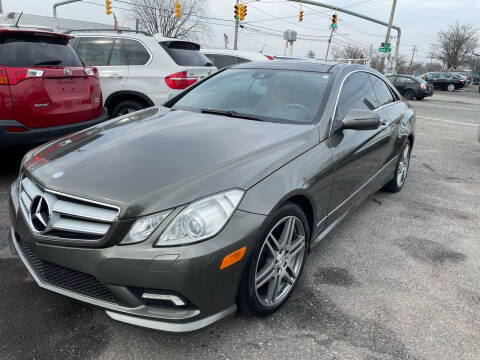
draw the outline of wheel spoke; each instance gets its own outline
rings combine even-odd
[[[257,274],[256,279],[256,287],[257,289],[261,288],[264,284],[271,280],[274,275],[275,275],[275,272],[274,261],[267,266],[265,268],[260,274]]]
[[[305,239],[304,237],[300,237],[298,241],[293,245],[291,251],[289,255],[290,259],[292,259],[293,260],[304,247],[305,245]]]
[[[295,226],[295,222],[294,218],[290,217],[286,222],[283,229],[280,239],[280,241],[279,245],[283,248],[284,248],[289,245],[293,236],[293,234]]]
[[[268,304],[273,304],[274,298],[277,292],[277,289],[279,281],[279,277],[276,273],[270,280],[268,287],[268,291],[267,293],[266,300]]]
[[[289,284],[292,285],[294,284],[296,276],[295,273],[289,263],[289,267],[286,269],[289,269],[291,271],[291,275],[288,271],[288,270],[286,271],[284,277]]]

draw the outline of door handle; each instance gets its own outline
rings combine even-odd
[[[117,79],[122,79],[124,76],[122,74],[114,73],[116,74],[112,74],[107,77],[114,79],[116,78]]]
[[[381,129],[384,129],[388,127],[389,125],[389,121],[385,119],[382,119],[381,122]]]

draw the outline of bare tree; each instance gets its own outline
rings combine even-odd
[[[159,33],[166,37],[197,40],[205,34],[208,27],[201,17],[205,13],[206,9],[205,2],[200,0],[181,0],[181,17],[176,19],[175,12],[175,6],[176,0],[136,0],[132,8],[135,19],[138,19],[140,27],[152,34]]]
[[[315,58],[315,54],[316,55],[314,51],[313,50],[309,50],[306,55],[308,57],[306,58],[311,58],[311,59]]]
[[[350,45],[343,47],[335,47],[333,50],[333,55],[334,59],[366,59],[366,55],[365,51],[358,47]]]
[[[458,21],[455,25],[450,25],[448,29],[439,31],[438,36],[438,44],[431,45],[435,53],[435,57],[440,60],[446,65],[448,69],[454,70],[465,62],[468,57],[478,46],[478,38],[476,32],[477,31],[473,26],[466,24],[460,24]]]

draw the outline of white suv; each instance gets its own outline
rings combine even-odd
[[[110,117],[114,117],[155,105],[160,105],[189,86],[213,73],[217,70],[208,58],[199,51],[200,45],[191,42],[163,37],[134,31],[116,30],[93,30],[91,31],[74,31],[68,32],[74,36],[71,44],[85,64],[97,67],[99,71],[104,102]]]

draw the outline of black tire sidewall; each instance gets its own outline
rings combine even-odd
[[[300,207],[296,204],[289,202],[283,205],[272,213],[266,220],[264,224],[263,230],[252,252],[244,274],[245,278],[242,285],[244,288],[239,290],[246,292],[242,295],[245,295],[249,312],[250,313],[257,316],[265,316],[276,311],[286,302],[295,289],[302,275],[310,243],[310,230],[306,216]],[[303,263],[297,278],[289,294],[278,305],[271,307],[266,307],[259,302],[256,296],[255,289],[255,273],[257,261],[259,255],[266,237],[274,226],[283,218],[288,216],[295,216],[301,220],[305,230],[306,242]]]
[[[137,101],[133,100],[126,100],[120,102],[113,107],[111,114],[111,118],[118,117],[118,113],[123,109],[129,107],[129,108],[133,108],[137,110],[140,110],[146,107],[145,105]]]
[[[415,97],[415,92],[413,90],[409,89],[405,91],[404,94],[405,99],[409,100],[413,100]],[[411,96],[409,97],[406,95],[411,94]]]

